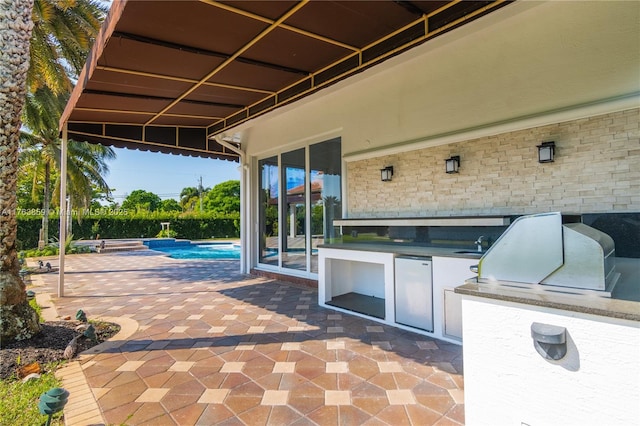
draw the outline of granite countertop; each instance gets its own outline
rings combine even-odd
[[[458,248],[447,248],[431,246],[399,245],[372,243],[351,243],[349,244],[323,244],[318,246],[318,248],[325,249],[333,249],[378,252],[391,253],[401,255],[436,257],[446,257],[469,258],[480,259],[482,253],[471,250],[466,250]]]
[[[562,310],[635,321],[640,321],[640,303],[636,301],[626,300],[588,295],[573,295],[560,293],[547,290],[541,285],[524,289],[514,287],[499,283],[479,283],[475,278],[466,281],[464,285],[455,288],[455,292],[459,294],[491,299],[518,303]]]

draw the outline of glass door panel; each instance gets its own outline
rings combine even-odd
[[[341,179],[341,139],[331,140],[309,146],[311,194],[311,224],[312,240],[311,263],[310,270],[313,274],[318,272],[317,251],[317,245],[325,243],[330,243],[336,234],[333,220],[342,218]]]
[[[282,200],[280,217],[283,224],[281,231],[281,242],[282,266],[286,268],[306,271],[307,238],[306,225],[306,185],[305,148],[281,154],[282,181],[286,195]]]
[[[275,156],[259,161],[259,225],[260,248],[259,257],[259,263],[275,265],[278,266],[279,230],[278,212],[279,196],[279,173],[278,160]]]

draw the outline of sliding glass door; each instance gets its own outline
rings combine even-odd
[[[333,224],[333,220],[341,218],[341,143],[339,138],[283,153],[279,155],[260,160],[258,164],[259,170],[259,263],[270,269],[276,268],[282,272],[291,271],[295,275],[317,274],[317,246],[335,235]]]

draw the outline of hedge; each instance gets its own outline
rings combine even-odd
[[[177,238],[181,238],[193,240],[225,237],[238,238],[240,233],[238,217],[194,216],[162,215],[154,214],[150,217],[137,216],[114,216],[110,215],[86,216],[79,220],[74,217],[72,224],[73,240],[115,239],[122,238],[146,238],[155,237],[162,229],[161,222],[170,222],[170,229],[177,232]],[[18,233],[19,249],[28,249],[37,247],[42,220],[42,217],[31,215],[18,215]],[[49,218],[49,239],[58,238],[59,234],[59,218],[55,216]]]

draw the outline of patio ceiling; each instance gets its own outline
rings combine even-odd
[[[300,99],[408,49],[502,7],[507,1],[246,1],[141,1],[115,0],[60,122],[61,129],[67,122],[69,138],[114,146],[237,161],[238,155],[213,140],[212,136],[225,132],[248,120]]]

